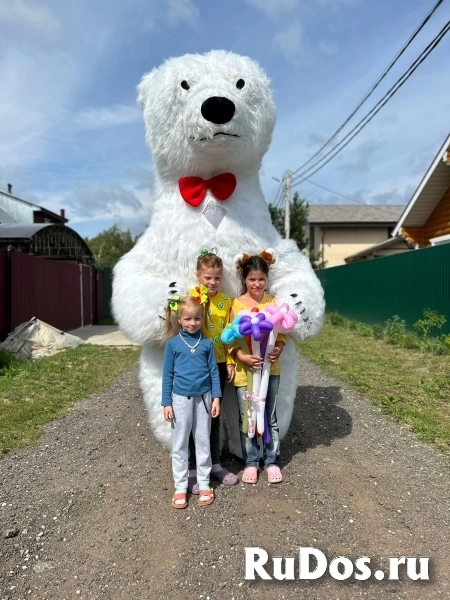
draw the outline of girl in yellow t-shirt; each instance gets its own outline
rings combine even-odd
[[[250,438],[242,432],[242,424],[244,420],[245,402],[245,394],[247,390],[247,380],[246,371],[249,367],[253,372],[262,369],[263,361],[260,356],[245,353],[237,342],[234,346],[232,352],[236,362],[236,373],[234,381],[239,408],[240,434],[243,458],[246,465],[242,478],[243,483],[256,483],[258,478],[259,454],[257,437]],[[269,252],[263,252],[259,255],[249,256],[245,255],[237,262],[244,284],[244,292],[232,302],[231,321],[242,310],[256,307],[262,311],[267,304],[274,304],[274,298],[265,291],[268,285],[269,265],[275,261]],[[285,343],[285,335],[279,334],[274,348],[267,358],[272,363],[270,374],[265,407],[268,425],[271,435],[271,443],[263,443],[263,459],[269,483],[277,483],[282,481],[282,474],[276,463],[279,452],[279,431],[276,413],[276,408],[280,374],[280,368],[278,359],[283,350]],[[249,338],[246,343],[250,348]]]
[[[197,259],[196,276],[200,286],[190,289],[189,294],[195,297],[200,303],[205,304],[205,317],[201,330],[203,335],[212,340],[219,371],[220,383],[223,397],[224,388],[226,382],[230,383],[233,379],[235,371],[234,361],[229,352],[220,339],[221,333],[229,321],[232,299],[220,290],[223,273],[223,264],[221,258],[212,252],[203,249]],[[210,440],[212,465],[210,477],[225,485],[235,485],[239,482],[236,476],[221,466],[220,457],[221,452],[220,443],[220,416],[211,420],[211,429]],[[189,469],[188,492],[195,494],[199,493],[197,483],[195,453],[195,447],[192,435],[191,434],[189,449]]]

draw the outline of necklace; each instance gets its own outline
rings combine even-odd
[[[180,332],[179,335],[181,339],[190,349],[191,353],[195,353],[195,350],[200,343],[200,342],[202,338],[201,333],[200,333],[198,341],[196,342],[194,346],[192,346],[186,342],[184,338],[182,336]]]

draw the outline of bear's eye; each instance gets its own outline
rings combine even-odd
[[[190,88],[190,87],[187,82],[188,81],[184,80],[181,83],[181,87],[186,90],[189,90]]]
[[[239,79],[236,84],[236,88],[238,89],[242,89],[245,85],[245,81],[243,79]]]

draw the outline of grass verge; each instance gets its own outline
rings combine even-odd
[[[120,349],[101,346],[83,345],[78,348],[66,350],[54,356],[24,363],[12,360],[0,372],[0,455],[12,449],[34,444],[38,439],[43,425],[68,411],[78,401],[105,389],[119,376],[130,369],[139,357],[139,348]]]
[[[384,341],[363,337],[347,329],[326,323],[318,336],[312,340],[298,344],[298,349],[302,356],[319,366],[327,373],[347,383],[399,422],[413,431],[423,440],[431,443],[443,450],[450,452],[450,356],[437,356],[390,345]]]

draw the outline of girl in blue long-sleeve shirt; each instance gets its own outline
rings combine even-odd
[[[220,413],[221,390],[218,369],[212,342],[201,334],[201,328],[204,307],[194,298],[190,296],[182,299],[171,299],[170,306],[177,309],[178,332],[166,343],[164,358],[162,385],[162,402],[165,420],[172,424],[172,467],[175,486],[175,493],[172,499],[172,506],[178,509],[187,507],[188,468],[188,458],[189,438],[191,430],[194,438],[197,467],[197,481],[200,493],[198,502],[202,507],[211,504],[214,500],[214,494],[209,484],[211,466],[210,439],[211,418],[217,417]],[[172,326],[169,313],[166,318],[169,332]]]

